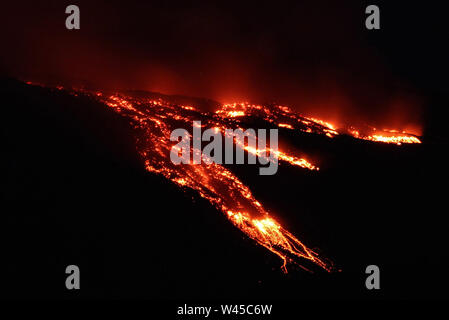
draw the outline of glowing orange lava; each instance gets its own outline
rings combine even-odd
[[[391,130],[387,129],[379,130],[371,127],[365,131],[369,131],[369,133],[362,134],[360,131],[350,127],[347,132],[349,134],[355,138],[360,139],[377,142],[381,142],[386,143],[399,145],[406,144],[418,144],[422,143],[420,139],[416,136],[405,132],[404,131],[400,132],[397,130]]]
[[[313,117],[307,117],[293,111],[289,108],[285,106],[280,106],[274,105],[269,107],[260,105],[250,104],[246,102],[225,104],[215,113],[222,118],[231,118],[247,116],[248,117],[257,117],[273,124],[280,128],[287,128],[293,130],[297,130],[308,133],[321,134],[331,138],[341,134],[340,130],[335,124]],[[422,141],[416,136],[403,131],[387,129],[381,130],[371,127],[364,128],[364,134],[350,126],[349,129],[342,130],[342,133],[347,134],[357,139],[401,145],[402,144],[418,144]]]
[[[403,132],[372,129],[368,135],[352,127],[342,131],[333,124],[314,118],[305,117],[284,106],[273,105],[267,106],[245,103],[224,104],[214,113],[202,112],[192,106],[177,105],[161,99],[140,98],[122,94],[108,94],[101,92],[89,92],[82,90],[69,91],[74,95],[83,94],[103,103],[128,119],[138,132],[137,147],[139,153],[142,157],[147,171],[159,174],[181,187],[194,190],[221,212],[239,229],[250,238],[281,258],[283,262],[282,269],[287,273],[287,264],[291,263],[302,267],[302,261],[307,260],[328,271],[333,270],[333,265],[306,246],[277,222],[255,198],[250,190],[236,175],[220,164],[212,163],[202,154],[202,165],[176,165],[170,161],[170,152],[174,143],[170,140],[171,132],[177,128],[189,128],[195,120],[201,120],[201,126],[212,128],[217,132],[224,134],[227,128],[243,128],[243,118],[252,118],[264,121],[273,126],[313,134],[317,134],[333,138],[341,134],[349,135],[354,138],[400,145],[404,143],[421,143],[418,137]],[[260,157],[272,152],[276,152],[279,161],[313,171],[320,170],[317,166],[303,158],[283,150],[274,151],[267,147],[260,149],[251,147],[241,142],[234,140],[235,147]],[[193,152],[202,152],[194,149]]]
[[[206,199],[219,210],[225,214],[232,223],[249,237],[281,258],[283,262],[282,269],[287,273],[287,263],[294,263],[300,265],[302,259],[308,260],[328,271],[332,270],[332,264],[319,256],[285,229],[265,210],[260,202],[255,199],[250,189],[241,182],[237,176],[223,166],[215,163],[207,164],[207,159],[202,155],[204,163],[200,166],[196,165],[174,165],[169,158],[170,151],[173,144],[169,139],[171,131],[177,127],[187,127],[200,116],[203,122],[223,133],[229,124],[212,116],[209,122],[204,116],[197,113],[194,108],[187,108],[171,104],[161,100],[153,100],[137,99],[120,95],[95,95],[95,97],[121,114],[131,119],[136,126],[145,133],[139,138],[138,149],[145,162],[145,167],[148,171],[160,174],[180,186],[190,188],[198,192],[200,196]],[[319,169],[305,159],[277,150],[279,161],[284,161],[296,166],[312,170]],[[236,146],[257,155],[267,152],[274,152],[267,147],[263,150],[252,149],[235,141]],[[226,118],[237,113],[226,113]]]

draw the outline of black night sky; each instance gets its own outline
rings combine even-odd
[[[113,88],[141,89],[171,94],[205,97],[223,102],[244,100],[286,103],[333,120],[344,119],[367,121],[378,125],[408,128],[421,127],[429,103],[423,91],[441,92],[447,88],[448,54],[445,44],[446,34],[443,12],[437,6],[413,4],[408,2],[382,3],[382,28],[373,33],[364,28],[366,2],[360,1],[330,2],[302,1],[282,2],[274,4],[270,1],[224,3],[198,2],[127,1],[125,6],[121,1],[81,1],[77,4],[82,8],[82,28],[71,32],[64,28],[65,18],[65,1],[42,1],[37,5],[18,1],[3,4],[2,39],[6,45],[1,54],[1,69],[11,76],[46,82],[63,82]]]

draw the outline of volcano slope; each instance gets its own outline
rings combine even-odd
[[[319,172],[284,163],[275,176],[258,176],[258,166],[236,165],[227,167],[275,217],[278,222],[326,261],[332,261],[332,273],[313,263],[288,264],[288,274],[282,271],[283,261],[235,227],[224,214],[194,189],[181,187],[160,174],[148,171],[137,147],[135,126],[128,119],[110,108],[105,101],[80,92],[29,85],[12,79],[2,79],[2,139],[4,146],[2,161],[2,269],[6,279],[0,295],[10,297],[43,297],[54,298],[113,297],[165,299],[202,298],[274,298],[278,299],[327,298],[373,298],[373,293],[365,289],[365,267],[373,263],[381,267],[382,290],[374,296],[384,298],[438,296],[445,294],[443,269],[448,260],[442,206],[444,191],[438,187],[438,181],[447,176],[443,157],[446,144],[424,139],[422,144],[398,145],[361,140],[344,134],[331,138],[325,135],[281,128],[280,134],[290,147],[320,167]],[[140,92],[126,92],[132,96],[147,97],[214,110],[220,104],[207,100]],[[73,294],[64,288],[65,266],[76,263],[81,269],[83,290]],[[271,127],[264,119],[247,118],[241,120],[250,127]]]

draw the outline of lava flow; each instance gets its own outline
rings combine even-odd
[[[363,134],[351,127],[347,129],[338,129],[333,124],[314,118],[303,116],[284,106],[273,105],[266,106],[244,103],[223,104],[215,113],[202,111],[192,106],[187,106],[169,102],[164,100],[126,94],[108,94],[100,92],[88,92],[84,90],[71,90],[72,95],[84,94],[110,107],[129,120],[137,131],[137,150],[142,157],[147,171],[159,174],[181,187],[193,189],[203,198],[207,200],[227,217],[235,226],[252,239],[281,258],[283,263],[282,270],[287,273],[287,263],[298,265],[307,270],[302,263],[306,260],[313,263],[329,272],[334,270],[333,264],[305,245],[276,221],[253,195],[249,188],[234,174],[222,165],[210,162],[202,153],[203,164],[199,165],[175,165],[170,159],[170,152],[174,144],[170,139],[171,132],[177,128],[188,128],[192,126],[193,121],[201,121],[201,126],[211,128],[224,134],[227,128],[243,128],[245,119],[259,120],[279,128],[326,136],[330,138],[346,134],[354,138],[395,144],[410,143],[421,143],[418,137],[401,132],[381,130],[371,134]],[[320,169],[303,157],[291,154],[283,150],[272,151],[267,146],[263,149],[253,148],[234,140],[235,147],[258,156],[262,156],[275,151],[280,162],[315,171]],[[194,153],[202,150],[193,150]]]
[[[332,264],[307,247],[269,215],[260,202],[256,200],[249,188],[240,181],[237,176],[223,166],[215,163],[205,164],[209,161],[202,155],[204,163],[200,165],[176,165],[171,162],[169,157],[173,142],[169,139],[171,131],[176,128],[191,126],[194,120],[201,120],[202,125],[211,127],[222,132],[233,122],[214,114],[202,113],[190,106],[183,106],[172,104],[162,100],[155,100],[119,95],[105,95],[98,93],[93,96],[124,116],[132,120],[133,125],[142,132],[138,141],[138,149],[145,162],[145,166],[148,171],[160,174],[180,186],[190,188],[198,192],[200,196],[206,199],[219,210],[224,213],[229,220],[249,237],[272,252],[278,255],[283,261],[282,269],[287,273],[287,263],[294,263],[301,267],[301,259],[309,260],[328,271],[332,271]],[[288,162],[292,165],[312,170],[319,169],[303,158],[277,151],[279,160]],[[247,146],[235,143],[236,147],[258,155],[267,152],[274,152],[266,148],[262,150],[252,150]]]
[[[266,106],[251,104],[244,102],[223,105],[221,109],[216,112],[221,117],[233,118],[238,123],[238,119],[244,117],[252,117],[262,119],[279,127],[293,130],[297,130],[308,133],[313,133],[325,135],[331,138],[341,134],[349,135],[357,139],[401,145],[402,144],[418,144],[422,141],[415,135],[402,131],[385,129],[379,130],[373,127],[367,126],[361,130],[357,130],[351,126],[339,128],[332,123],[315,118],[301,115],[293,111],[289,107],[276,105],[270,106]]]

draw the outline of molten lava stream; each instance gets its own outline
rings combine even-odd
[[[138,151],[144,159],[146,169],[150,172],[160,174],[181,187],[187,187],[197,191],[200,196],[207,200],[220,211],[224,213],[230,221],[250,238],[280,257],[283,261],[282,270],[287,273],[287,263],[292,263],[300,266],[303,259],[310,261],[328,271],[332,271],[332,264],[307,247],[269,215],[260,202],[255,199],[249,188],[245,185],[229,170],[219,164],[183,165],[176,165],[172,163],[169,156],[173,143],[169,139],[172,130],[179,127],[187,128],[200,116],[214,126],[224,131],[227,124],[205,114],[199,114],[193,107],[188,108],[171,104],[158,100],[139,99],[117,95],[105,96],[98,93],[93,96],[106,104],[122,115],[129,118],[136,127],[144,132],[138,143]],[[279,159],[311,170],[318,169],[304,159],[279,151]],[[244,149],[260,155],[261,150],[250,150]],[[203,162],[207,160],[203,154]]]
[[[305,117],[284,106],[275,105],[267,106],[244,103],[225,104],[214,113],[201,112],[193,107],[173,104],[159,99],[138,98],[126,95],[109,95],[99,92],[93,93],[82,90],[74,90],[73,95],[85,94],[107,105],[123,116],[128,118],[137,130],[142,133],[138,140],[137,148],[144,161],[146,170],[159,174],[181,187],[194,189],[201,197],[207,200],[227,217],[232,223],[249,237],[281,258],[283,262],[282,270],[287,271],[287,264],[291,263],[303,267],[302,262],[309,261],[328,271],[333,271],[333,265],[306,246],[277,222],[254,197],[249,189],[230,171],[219,164],[183,165],[174,165],[170,159],[170,154],[173,143],[169,140],[172,130],[179,128],[190,128],[194,120],[200,120],[204,127],[209,127],[224,133],[227,128],[244,128],[242,119],[249,118],[270,123],[280,128],[322,135],[332,138],[341,134],[333,124],[314,118]],[[379,130],[372,128],[363,133],[350,127],[342,133],[352,136],[353,138],[400,145],[404,143],[421,143],[420,139],[416,136],[395,130]],[[320,169],[305,159],[280,150],[274,151],[267,147],[260,149],[247,146],[233,139],[235,146],[260,157],[266,157],[267,153],[276,152],[279,162],[284,162],[310,170]],[[209,160],[203,155],[203,161],[210,164]]]
[[[280,128],[286,128],[292,130],[297,130],[308,133],[313,133],[323,135],[332,138],[340,134],[335,125],[329,122],[321,120],[316,118],[306,117],[296,112],[285,106],[274,105],[269,107],[260,105],[249,104],[245,101],[240,103],[224,104],[220,109],[216,111],[216,115],[223,119],[227,118],[232,119],[234,123],[240,123],[243,117],[253,117],[262,119],[275,125]],[[368,133],[363,134],[359,131],[349,126],[349,130],[344,130],[344,134],[349,135],[356,139],[400,145],[405,144],[420,144],[421,140],[416,136],[403,131],[393,130],[378,130],[372,127],[365,128]]]

